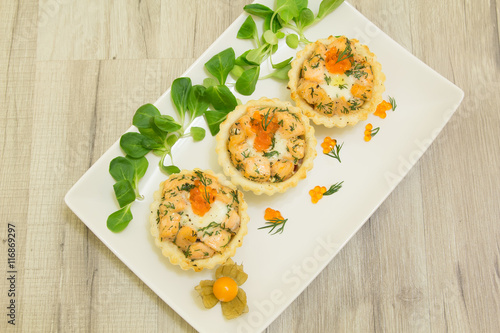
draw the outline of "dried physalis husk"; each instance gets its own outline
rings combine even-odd
[[[199,294],[202,298],[203,303],[205,307],[205,308],[209,309],[215,306],[219,301],[215,296],[213,292],[213,285],[215,281],[211,280],[202,280],[199,285],[195,287],[195,289]]]
[[[247,300],[246,293],[239,287],[237,296],[232,300],[228,302],[221,302],[222,313],[226,319],[232,319],[237,317],[244,313],[248,312]]]
[[[248,276],[243,270],[243,265],[238,265],[234,263],[230,258],[225,264],[217,268],[216,273],[216,279],[220,278],[221,277],[226,276],[232,278],[240,287],[247,280]]]

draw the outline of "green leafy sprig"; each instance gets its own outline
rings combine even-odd
[[[139,194],[138,187],[139,180],[144,176],[148,167],[148,160],[144,157],[134,158],[127,155],[126,157],[121,156],[117,157],[110,162],[109,171],[116,182],[113,187],[116,198],[120,207],[120,209],[109,216],[107,220],[107,226],[111,231],[116,232],[122,231],[129,223],[133,217],[130,209],[133,202],[137,199],[142,200],[143,197]]]

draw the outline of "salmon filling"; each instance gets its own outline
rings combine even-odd
[[[296,115],[286,108],[272,107],[260,107],[256,106],[247,108],[247,112],[230,127],[229,138],[227,147],[232,163],[247,179],[262,183],[266,182],[275,183],[283,182],[293,176],[301,165],[305,154],[305,127]]]
[[[171,176],[164,184],[162,191],[162,200],[157,213],[157,225],[161,242],[172,242],[190,259],[203,259],[212,257],[214,254],[222,252],[240,228],[238,191],[222,185],[212,176],[196,170],[192,175]]]
[[[300,78],[298,82],[297,93],[317,112],[328,117],[346,115],[358,111],[372,96],[374,85],[374,78],[372,69],[366,58],[357,54],[348,38],[342,36],[335,39],[328,45],[318,42],[312,55],[304,62],[300,72]]]

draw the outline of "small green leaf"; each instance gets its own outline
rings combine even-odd
[[[235,65],[232,70],[231,73],[234,78],[237,79],[242,75],[245,70],[244,68],[238,65]]]
[[[208,109],[209,103],[205,97],[206,88],[201,85],[194,85],[191,90],[188,99],[188,109],[190,113],[192,120],[202,115]]]
[[[182,128],[182,126],[176,122],[175,121],[171,116],[165,115],[161,115],[159,116],[155,116],[154,118],[154,122],[157,127],[162,131],[169,133],[174,132]]]
[[[203,85],[205,88],[209,88],[209,87],[218,85],[218,81],[214,78],[205,78],[203,81]]]
[[[121,180],[119,181],[113,185],[113,190],[114,188],[115,195],[120,207],[123,207],[133,202],[136,198],[135,190],[134,189],[131,182],[128,180]]]
[[[289,64],[284,67],[277,69],[264,77],[260,78],[262,79],[271,78],[276,78],[276,79],[288,81],[289,80],[288,73],[290,71],[291,67],[291,65]]]
[[[308,0],[295,0],[296,5],[299,12],[304,9],[307,8],[308,4]]]
[[[295,17],[298,17],[299,13],[299,10],[295,1],[296,0],[277,0],[276,3],[276,7],[277,7],[276,11],[285,24]]]
[[[186,77],[181,77],[174,80],[171,87],[171,96],[174,104],[179,115],[181,119],[183,119],[187,108],[187,101],[192,84],[190,78]]]
[[[270,30],[275,33],[279,31],[282,27],[281,23],[279,21],[276,16],[274,17],[271,28],[271,20],[273,17],[273,13],[275,12],[272,12],[265,17],[264,22],[264,31]]]
[[[279,39],[281,39],[285,37],[285,33],[281,31],[277,31],[279,32],[276,32],[276,37]]]
[[[144,157],[138,158],[133,158],[129,156],[124,157],[133,165],[134,169],[134,180],[137,182],[144,176],[146,172],[149,165],[149,164],[148,160]]]
[[[150,138],[144,136],[142,141],[141,143],[143,147],[150,150],[156,149],[160,149],[164,146],[163,145],[162,143],[158,143],[157,141]],[[133,156],[134,158],[138,158],[142,156],[139,156],[137,157]]]
[[[150,139],[161,145],[163,145],[163,144],[168,133],[164,131],[157,126],[155,121],[155,117],[151,118],[150,119],[150,129],[139,129],[140,132]]]
[[[138,158],[142,157],[148,153],[152,149],[145,148],[143,145],[143,141],[148,138],[139,133],[133,132],[128,132],[123,135],[120,139],[120,145],[123,150],[126,154],[132,156],[130,157]]]
[[[148,128],[139,128],[139,132],[146,137],[160,144],[162,144],[165,138],[165,133],[162,132],[158,129],[154,129],[150,127]],[[151,118],[151,121],[155,127],[154,122],[154,118]],[[161,133],[157,133],[158,130]]]
[[[273,45],[279,44],[278,43],[278,39],[275,33],[270,30],[268,30],[263,33],[263,37],[266,43]]]
[[[212,136],[215,136],[219,131],[219,126],[226,118],[228,113],[223,111],[218,111],[208,110],[204,115],[208,126]]]
[[[241,94],[247,96],[251,95],[255,91],[255,87],[257,82],[259,78],[260,70],[260,66],[256,66],[245,71],[237,80],[235,85],[235,89]]]
[[[191,127],[190,132],[192,136],[194,141],[199,141],[203,140],[206,134],[206,132],[204,128],[198,127]]]
[[[275,69],[279,69],[284,67],[288,65],[293,59],[293,57],[291,57],[277,64],[273,64],[272,67]]]
[[[153,150],[153,154],[160,157],[164,155],[167,151],[167,149],[165,148],[160,148],[162,149],[157,149]]]
[[[317,15],[317,19],[321,19],[323,18],[327,15],[332,12],[342,4],[344,0],[323,0],[320,4],[319,10]]]
[[[235,62],[235,66],[243,66],[254,65],[254,63],[248,61],[246,58],[247,54],[252,50],[247,50],[237,58],[236,58]]]
[[[228,48],[213,56],[205,65],[206,69],[218,80],[221,85],[225,84],[227,77],[229,73],[232,69],[234,65],[235,61],[235,54],[233,48]]]
[[[118,156],[111,161],[109,167],[109,172],[113,178],[117,181],[126,180],[132,181],[134,178],[134,167],[132,163],[126,158],[121,156]]]
[[[252,39],[258,37],[258,34],[257,27],[254,20],[253,20],[252,16],[248,16],[247,18],[240,28],[237,34],[237,38],[242,39]]]
[[[288,34],[286,38],[286,42],[289,47],[294,49],[298,47],[299,41],[299,39],[297,35],[295,34]]]
[[[300,11],[300,13],[297,22],[297,26],[298,26],[300,30],[302,30],[313,23],[314,21],[314,14],[309,8],[305,8]]]
[[[132,214],[130,210],[130,205],[128,205],[115,212],[110,215],[109,216],[107,220],[107,226],[110,231],[115,232],[119,232],[125,229],[133,218]]]
[[[133,125],[140,129],[143,128],[149,128],[149,122],[151,118],[155,116],[160,115],[160,113],[156,107],[152,104],[145,104],[138,109],[134,115],[133,120]]]
[[[173,165],[167,166],[162,166],[162,165],[160,166],[163,171],[164,172],[169,175],[171,174],[175,174],[180,172],[180,170],[177,166]]]
[[[261,64],[267,54],[268,48],[272,46],[268,44],[265,44],[260,47],[256,49],[250,49],[246,55],[246,60],[252,64],[259,65]]]
[[[244,10],[250,14],[260,17],[265,18],[266,16],[270,14],[272,15],[273,14],[273,10],[268,7],[265,6],[260,4],[251,4],[244,6]]]
[[[169,136],[168,136],[167,140],[167,144],[169,147],[173,147],[176,142],[178,141],[179,137],[179,136],[174,134]]]
[[[216,86],[208,87],[206,93],[208,100],[215,109],[221,111],[232,111],[237,106],[237,102],[235,97],[228,87],[224,85],[220,85]]]

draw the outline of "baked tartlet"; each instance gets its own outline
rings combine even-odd
[[[247,206],[242,193],[222,175],[216,175],[212,171],[196,169],[192,171],[184,170],[177,174],[173,174],[166,180],[160,184],[159,190],[154,193],[154,201],[151,205],[150,226],[156,245],[160,247],[164,256],[168,257],[171,263],[179,266],[185,270],[192,269],[196,271],[200,271],[205,268],[210,269],[225,262],[235,254],[237,248],[242,245],[243,236],[247,234],[247,225],[249,217],[246,211]]]
[[[302,51],[298,52],[289,72],[289,82],[288,86],[291,91],[291,97],[295,102],[314,123],[328,127],[344,127],[348,125],[353,125],[360,121],[367,119],[368,115],[376,110],[377,105],[382,101],[382,94],[385,89],[384,84],[385,76],[382,72],[380,63],[376,61],[376,57],[366,45],[360,44],[358,40],[343,36],[335,37],[331,36],[326,39],[321,39],[313,43],[308,44]]]
[[[316,155],[316,141],[313,127],[309,124],[309,120],[299,108],[293,106],[289,103],[275,99],[262,98],[236,107],[234,111],[228,114],[227,118],[220,126],[220,132],[216,135],[218,160],[226,176],[231,177],[231,181],[245,190],[250,190],[257,194],[263,193],[271,195],[277,192],[284,192],[289,188],[297,185],[298,181],[306,177],[307,171],[313,167],[313,160]]]

